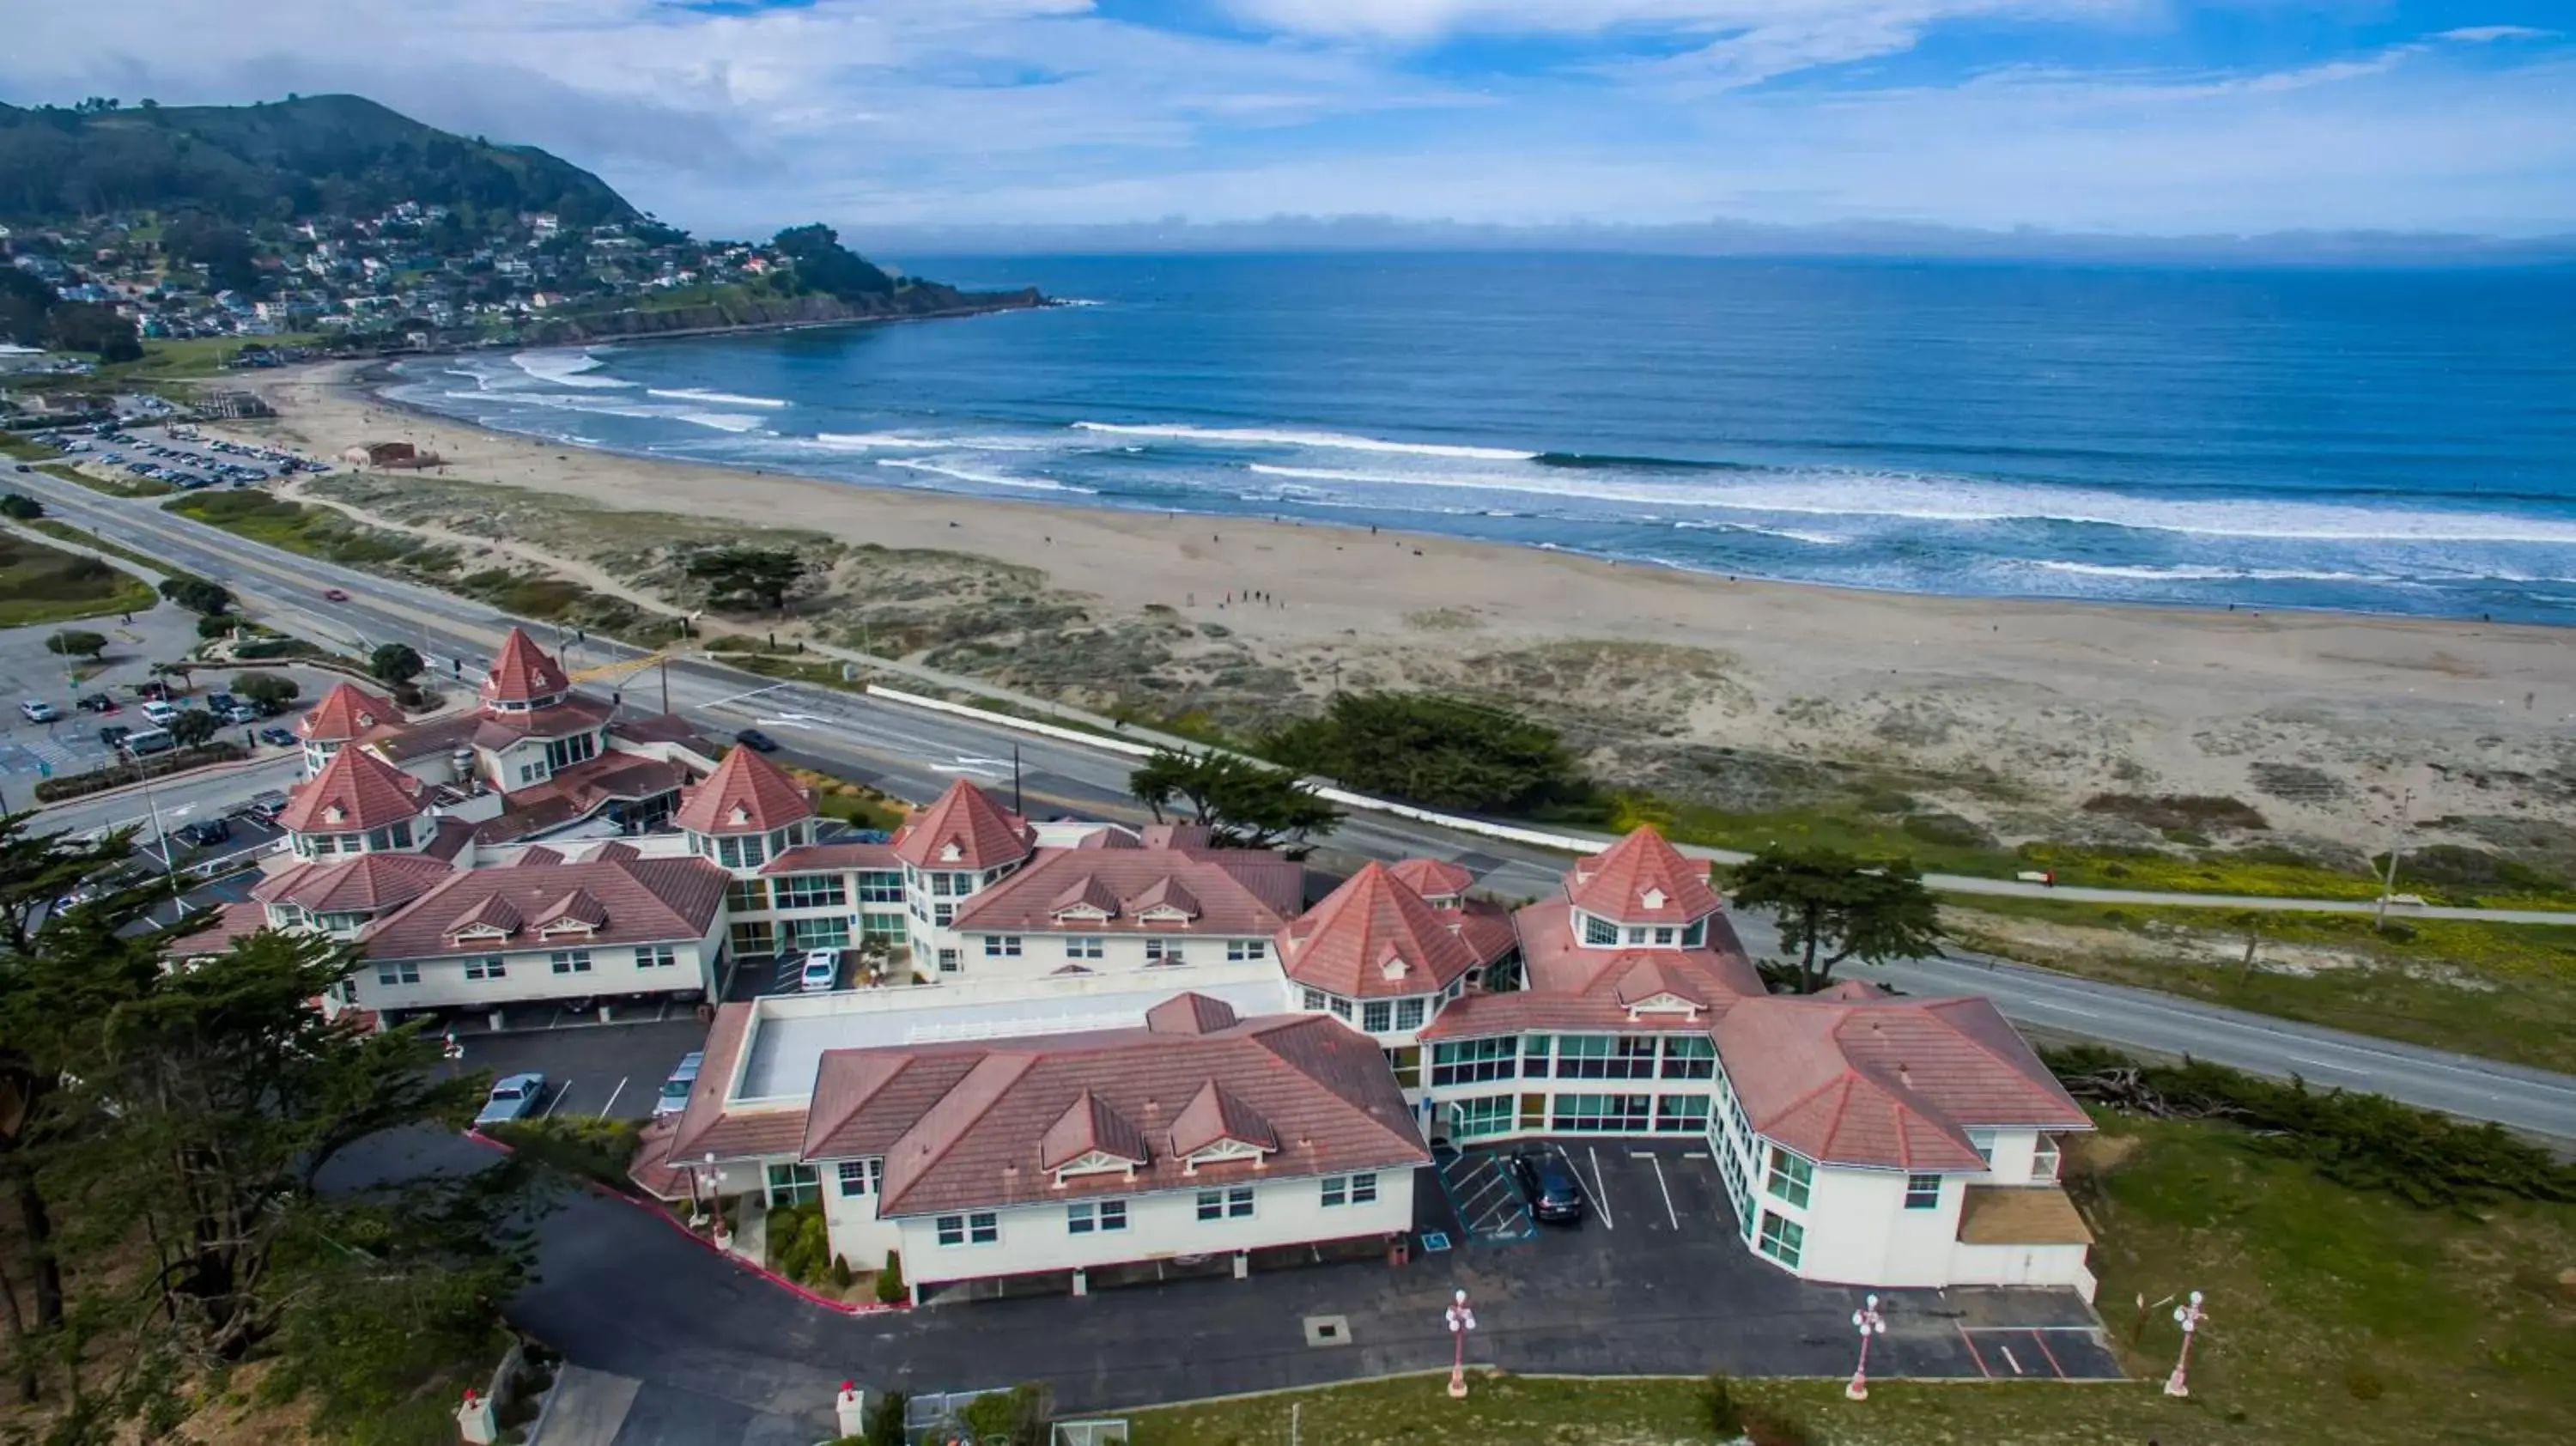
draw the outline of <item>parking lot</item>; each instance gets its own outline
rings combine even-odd
[[[1852,1315],[1862,1290],[1801,1281],[1744,1249],[1720,1177],[1703,1141],[1571,1137],[1471,1149],[1443,1159],[1421,1184],[1443,1197],[1446,1228],[1467,1248],[1456,1259],[1474,1274],[1481,1313],[1516,1321],[1512,1368],[1532,1371],[1598,1369],[1594,1314],[1606,1309],[1657,1358],[1730,1361],[1746,1372],[1821,1375],[1849,1372],[1853,1351]],[[1889,1330],[1872,1348],[1873,1372],[1891,1376],[2108,1379],[2120,1376],[2092,1311],[2072,1291],[1964,1287],[1878,1292]],[[1543,1150],[1559,1156],[1580,1180],[1589,1208],[1579,1225],[1531,1223],[1500,1157],[1521,1150]]]
[[[684,1009],[677,1017],[661,1021],[563,1027],[537,1031],[463,1036],[463,1068],[489,1071],[496,1077],[532,1071],[546,1075],[549,1091],[538,1112],[545,1117],[579,1115],[636,1120],[649,1119],[659,1087],[684,1055],[702,1047],[709,1028]]]

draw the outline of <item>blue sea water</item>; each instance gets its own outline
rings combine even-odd
[[[580,445],[970,496],[1311,519],[1449,533],[1724,573],[1918,592],[2373,611],[2576,623],[2576,270],[2247,271],[1506,254],[919,259],[909,269],[972,287],[1034,285],[1080,305],[960,320],[406,362],[390,394],[416,406]]]

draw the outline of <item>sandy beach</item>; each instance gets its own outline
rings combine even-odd
[[[2415,822],[2448,817],[2447,836],[2576,852],[2576,671],[2565,632],[2543,627],[2269,611],[2216,612],[1888,594],[1742,580],[1495,545],[1312,525],[990,501],[632,458],[541,443],[388,407],[357,384],[358,367],[335,363],[260,379],[279,421],[236,427],[328,457],[359,441],[407,440],[447,460],[418,486],[427,499],[447,480],[494,484],[570,504],[823,532],[849,543],[970,554],[1042,573],[1046,593],[1078,611],[1053,649],[1043,633],[987,654],[989,675],[1096,705],[1120,696],[1167,711],[1197,703],[1227,721],[1304,705],[1334,687],[1438,687],[1518,700],[1567,727],[1605,777],[1749,809],[1837,786],[1816,765],[1876,774],[2002,838],[2032,837],[2097,793],[2192,794],[2245,799],[2282,835],[2369,849],[2385,846],[2399,790],[2413,790]],[[1048,657],[1120,626],[1155,629],[1154,661],[1133,677],[1049,676]],[[547,546],[516,536],[508,552],[596,585],[619,586],[600,553],[558,532]],[[835,637],[831,595],[809,606],[804,626]],[[831,586],[864,596],[866,578],[837,571]],[[440,527],[379,509],[372,520]]]

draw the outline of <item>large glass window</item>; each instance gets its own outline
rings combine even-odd
[[[1423,998],[1413,997],[1397,1001],[1395,1013],[1395,1028],[1401,1031],[1418,1029],[1422,1024],[1425,1016],[1426,1002]]]
[[[824,907],[846,908],[848,892],[840,875],[797,875],[780,877],[774,881],[775,907],[781,909]]]
[[[728,835],[717,838],[717,859],[720,864],[729,869],[736,868],[757,867],[767,861],[768,855],[764,836],[756,834],[737,836]]]
[[[1122,1199],[1070,1203],[1067,1208],[1067,1230],[1071,1234],[1124,1231],[1127,1224],[1127,1202]]]
[[[1458,1100],[1453,1105],[1452,1130],[1459,1140],[1470,1140],[1508,1133],[1514,1128],[1514,1099],[1508,1095]]]
[[[1186,962],[1183,941],[1176,939],[1149,938],[1144,942],[1145,962],[1148,967],[1179,966]]]
[[[1535,1079],[1546,1078],[1550,1072],[1548,1062],[1552,1036],[1545,1034],[1534,1033],[1524,1037],[1522,1056],[1522,1073],[1525,1077]]]
[[[1435,1087],[1513,1078],[1516,1040],[1506,1037],[1434,1043],[1432,1057],[1432,1083]]]
[[[1714,1059],[1714,1042],[1706,1035],[1667,1036],[1663,1041],[1662,1077],[1668,1079],[1706,1079],[1713,1077]]]
[[[1229,962],[1259,961],[1268,958],[1268,941],[1261,939],[1239,939],[1227,941],[1227,958]]]
[[[1600,947],[1615,946],[1619,940],[1619,932],[1616,926],[1608,921],[1587,915],[1584,918],[1584,942],[1587,946]]]
[[[858,876],[859,897],[863,903],[900,903],[904,901],[902,876],[898,871],[862,871]]]
[[[1813,1167],[1810,1161],[1775,1144],[1771,1150],[1766,1185],[1767,1193],[1797,1207],[1805,1207],[1810,1199]]]
[[[1065,957],[1070,960],[1101,960],[1104,956],[1104,941],[1101,935],[1069,935],[1064,938]]]
[[[838,1162],[837,1175],[839,1194],[844,1198],[876,1195],[881,1182],[881,1160],[875,1156],[863,1159]]]
[[[1234,1218],[1248,1218],[1254,1214],[1254,1187],[1244,1186],[1198,1191],[1196,1198],[1196,1218],[1202,1222]]]
[[[552,972],[559,975],[591,972],[592,964],[591,953],[586,950],[555,951],[550,954],[550,967]]]
[[[466,959],[464,969],[464,977],[469,980],[494,980],[506,978],[506,962],[501,955]]]
[[[1909,1174],[1906,1179],[1902,1208],[1908,1210],[1929,1210],[1938,1208],[1941,1188],[1941,1176],[1937,1174]]]
[[[1023,951],[1022,936],[985,935],[983,939],[983,952],[987,958],[1021,958]]]
[[[1366,1001],[1362,1015],[1362,1029],[1371,1034],[1391,1032],[1393,1019],[1392,1001]]]
[[[1589,1035],[1566,1035],[1556,1038],[1556,1077],[1574,1079],[1611,1077],[1611,1060],[1617,1041],[1611,1036]]]
[[[381,985],[416,984],[422,979],[417,961],[389,961],[377,962],[377,977]]]
[[[810,1203],[818,1199],[820,1192],[817,1167],[811,1164],[787,1162],[769,1164],[766,1168],[769,1203],[774,1206]]]
[[[1374,1203],[1377,1198],[1377,1176],[1374,1172],[1342,1176],[1325,1176],[1320,1183],[1320,1205],[1325,1208],[1334,1208],[1348,1205]]]
[[[727,909],[733,913],[765,911],[769,908],[771,895],[768,880],[757,878],[735,880],[727,889]]]
[[[1654,1128],[1657,1133],[1696,1133],[1705,1131],[1709,1120],[1710,1100],[1703,1096],[1668,1096],[1658,1098]]]
[[[1558,1094],[1553,1097],[1550,1124],[1552,1130],[1571,1133],[1644,1133],[1650,1130],[1652,1097],[1645,1095],[1591,1094]]]
[[[676,963],[676,952],[674,946],[666,944],[638,946],[635,951],[635,964],[638,969],[673,967]]]
[[[1764,1211],[1761,1220],[1759,1246],[1761,1253],[1794,1270],[1798,1266],[1803,1246],[1803,1227],[1773,1212]]]
[[[995,1212],[971,1212],[966,1214],[937,1216],[935,1220],[936,1242],[943,1247],[995,1243],[998,1239],[998,1221]]]

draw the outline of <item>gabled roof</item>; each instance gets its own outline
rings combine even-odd
[[[1711,916],[1704,947],[1591,948],[1582,945],[1573,930],[1574,911],[1564,902],[1549,901],[1526,906],[1509,917],[1521,956],[1524,988],[1506,993],[1471,991],[1442,1008],[1420,1036],[1428,1040],[1471,1038],[1538,1030],[1580,1030],[1590,1032],[1667,1033],[1683,1028],[1706,1031],[1712,1018],[1766,992],[1724,913]],[[1660,1011],[1635,1011],[1631,1005],[1650,998],[1656,985],[1702,1006],[1695,1019]],[[1478,904],[1470,900],[1466,917],[1472,925]]]
[[[485,923],[513,936],[508,947],[526,949],[551,947],[534,936],[533,927],[577,919],[591,930],[575,942],[586,948],[626,944],[691,942],[705,938],[721,910],[730,875],[701,858],[649,858],[624,861],[592,861],[460,871],[413,903],[370,926],[360,939],[370,957],[381,959],[431,958],[492,947],[455,938],[460,931]]]
[[[1383,864],[1371,861],[1311,910],[1278,932],[1277,941],[1285,973],[1295,982],[1344,997],[1381,997],[1435,993],[1483,961],[1453,926],[1458,916],[1434,909]]]
[[[1239,1021],[1232,1007],[1221,1000],[1194,991],[1176,995],[1147,1011],[1146,1027],[1151,1033],[1181,1035],[1205,1035],[1229,1028]]]
[[[1195,920],[1203,911],[1196,896],[1183,884],[1169,874],[1155,880],[1137,894],[1126,901],[1127,912],[1140,918],[1149,913],[1178,913],[1184,920]]]
[[[1054,1171],[1094,1153],[1126,1161],[1132,1165],[1143,1165],[1151,1158],[1142,1132],[1092,1090],[1085,1089],[1047,1131],[1041,1141],[1040,1166]]]
[[[300,862],[262,881],[251,893],[256,901],[289,903],[317,913],[375,912],[414,900],[454,872],[453,865],[435,857],[400,851],[379,851],[330,862]]]
[[[1708,1006],[1711,991],[1687,969],[1668,966],[1668,962],[1651,954],[1639,958],[1620,975],[1613,992],[1619,1003],[1633,1010],[1650,1001],[1666,997],[1702,1010]]]
[[[289,803],[276,820],[282,829],[298,833],[365,831],[421,815],[429,806],[424,783],[362,748],[342,746],[313,778],[289,789]]]
[[[1982,998],[1847,1000],[1779,996],[1741,1001],[1713,1029],[1720,1060],[1754,1130],[1819,1162],[1886,1169],[1977,1170],[1984,1164],[1967,1132],[1973,1129],[2089,1130],[2091,1121],[1989,1001]]]
[[[543,651],[521,628],[512,627],[479,690],[485,701],[527,703],[564,694],[570,685],[560,663]]]
[[[1718,910],[1721,902],[1708,881],[1706,865],[1685,858],[1651,826],[1641,826],[1601,853],[1579,860],[1567,876],[1567,895],[1577,907],[1606,919],[1632,924],[1681,924]]]
[[[1048,848],[1015,874],[961,902],[954,925],[961,930],[1042,933],[1118,931],[1228,937],[1262,937],[1277,931],[1303,902],[1303,865],[1271,853],[1246,850],[1205,850]],[[1185,917],[1138,921],[1137,912],[1157,906],[1178,909]]]
[[[1116,893],[1095,874],[1087,873],[1057,893],[1050,903],[1051,912],[1060,916],[1070,912],[1094,913],[1103,919],[1114,917],[1120,912],[1120,901]]]
[[[1395,878],[1427,899],[1463,895],[1473,884],[1474,876],[1465,866],[1450,861],[1421,858],[1406,858],[1388,866]]]
[[[1278,1148],[1278,1136],[1270,1124],[1246,1102],[1212,1077],[1206,1080],[1174,1119],[1170,1130],[1170,1145],[1174,1155],[1185,1159],[1224,1142],[1232,1142],[1270,1153]]]
[[[605,905],[586,888],[576,886],[540,911],[535,922],[539,933],[548,932],[563,926],[578,926],[585,931],[596,931],[608,924],[609,916]]]
[[[319,743],[344,743],[363,738],[377,728],[399,725],[404,719],[389,701],[366,691],[349,682],[338,682],[294,727],[299,738]]]
[[[479,897],[453,919],[446,932],[451,935],[488,932],[497,932],[505,936],[515,933],[524,923],[523,912],[504,895],[493,893]]]
[[[776,765],[751,748],[735,747],[703,782],[684,790],[672,821],[677,827],[701,834],[762,833],[816,816],[817,811],[809,795]]]
[[[891,839],[895,852],[905,862],[921,868],[979,870],[1026,858],[1033,848],[1028,823],[1005,810],[982,790],[961,778],[935,801],[913,814]]]

